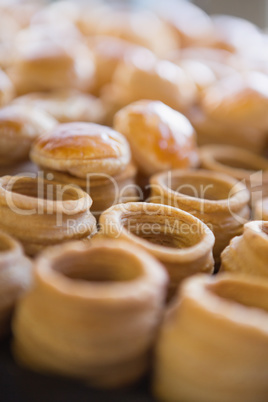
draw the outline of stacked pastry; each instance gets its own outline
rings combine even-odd
[[[63,0],[47,4],[30,0],[0,1],[0,336],[10,332],[10,323],[13,319],[13,351],[18,362],[34,370],[78,378],[98,387],[113,387],[134,383],[154,364],[154,393],[164,401],[217,402],[266,402],[268,390],[267,313],[268,197],[268,40],[267,35],[250,22],[230,16],[210,16],[190,2],[172,0],[146,2],[148,7],[113,6],[111,2]],[[37,257],[33,276],[31,270],[33,257]],[[218,277],[210,278],[219,269]]]

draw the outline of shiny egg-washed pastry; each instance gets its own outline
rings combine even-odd
[[[0,107],[2,107],[11,102],[15,95],[15,89],[11,81],[5,72],[0,69]]]
[[[159,262],[139,248],[120,241],[107,240],[100,242],[93,242],[88,245],[76,242],[53,248],[39,256],[35,265],[34,286],[18,305],[13,323],[14,338],[13,351],[18,362],[36,371],[68,376],[83,380],[94,386],[107,388],[128,385],[139,379],[146,371],[149,365],[151,352],[163,314],[167,275]]]
[[[46,4],[45,0],[39,0],[38,2],[34,0],[2,0],[0,3],[0,8],[1,16],[3,12],[13,19],[20,28],[24,28],[28,26],[31,22],[31,20],[38,11]]]
[[[12,104],[0,109],[0,166],[11,165],[17,162],[25,160],[28,158],[31,145],[35,139],[53,128],[57,125],[57,121],[54,118],[43,111],[36,108],[26,106],[22,104]]]
[[[265,147],[267,141],[268,123],[268,116],[267,112],[268,102],[268,76],[259,72],[251,72],[242,75],[237,74],[223,78],[207,89],[204,93],[198,109],[193,109],[189,117],[197,132],[199,144],[215,143],[235,145],[261,153]]]
[[[183,111],[195,103],[197,95],[197,89],[195,84],[191,77],[181,68],[173,63],[165,60],[161,60],[155,57],[149,50],[140,48],[132,52],[120,63],[115,71],[111,84],[104,87],[102,94],[102,98],[110,107],[114,113],[130,103],[143,99],[158,100],[179,111]]]
[[[253,221],[244,225],[244,230],[242,235],[234,238],[222,253],[221,258],[221,272],[223,271],[233,273],[235,272],[248,274],[248,275],[268,277],[268,221]]]
[[[61,123],[74,122],[80,121],[81,122],[87,122],[102,123],[105,119],[105,107],[100,99],[98,99],[92,95],[79,92],[79,91],[66,89],[68,90],[61,90],[49,92],[31,93],[22,96],[15,99],[13,103],[36,107],[40,108],[52,116]]]
[[[7,71],[16,88],[18,94],[24,94],[30,92],[34,92],[69,88],[78,89],[85,92],[91,88],[94,77],[95,69],[92,55],[86,45],[81,42],[79,37],[77,38],[71,33],[62,26],[47,26],[39,25],[20,32],[16,39],[16,52],[15,59],[12,65]]]
[[[31,284],[32,264],[30,260],[24,255],[21,245],[11,237],[3,232],[0,232],[0,339],[10,331],[10,323],[14,308],[16,303],[24,291],[28,290]]]
[[[197,165],[199,160],[197,151],[195,131],[186,117],[159,101],[149,101],[143,100],[128,105],[117,113],[114,120],[114,125],[115,129],[125,135],[129,142],[132,150],[133,157],[139,169],[143,174],[148,175],[164,170],[175,168],[182,168],[193,167]]]
[[[166,318],[162,326],[156,346],[153,387],[155,395],[160,400],[167,402],[225,402],[229,401],[244,402],[263,402],[267,401],[268,383],[267,365],[268,361],[268,282],[260,278],[255,278],[240,274],[221,274],[213,277],[199,275],[188,279],[183,283],[180,293],[167,312]]]
[[[130,149],[127,141],[122,135],[111,128],[91,123],[67,123],[59,125],[47,135],[41,137],[34,143],[31,152],[31,159],[38,165],[44,168],[68,173],[81,178],[86,178],[88,173],[102,173],[111,175],[115,175],[123,171],[127,166],[130,161]]]
[[[52,173],[54,180],[58,181],[64,184],[75,184],[89,193],[93,200],[93,204],[92,211],[97,215],[115,203],[122,202],[133,201],[136,197],[136,190],[134,186],[134,180],[136,173],[136,169],[131,162],[131,158],[130,149],[127,141],[124,136],[108,127],[90,123],[66,123],[58,126],[49,134],[36,141],[32,148],[31,155],[31,159],[47,173]]]

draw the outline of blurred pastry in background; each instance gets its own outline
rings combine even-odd
[[[213,25],[209,16],[199,7],[187,1],[169,0],[163,1],[159,0],[151,2],[154,11],[165,21],[170,25],[176,34],[180,42],[182,47],[200,46],[205,46],[211,43],[213,31]]]
[[[39,109],[20,104],[12,104],[0,109],[0,166],[12,165],[28,159],[31,146],[34,140],[38,137],[54,128],[57,124],[57,121],[50,115]]]
[[[15,90],[14,86],[9,78],[5,72],[0,69],[0,107],[2,107],[6,105],[11,102],[11,101],[15,96]]]
[[[185,70],[192,77],[198,88],[201,92],[213,84],[220,79],[227,76],[232,75],[240,71],[244,71],[246,68],[245,62],[240,57],[222,49],[216,49],[201,47],[188,47],[174,52],[169,55],[170,60]]]
[[[103,36],[100,35],[96,36],[92,36],[88,37],[87,42],[89,47],[93,54],[96,67],[96,77],[93,89],[90,91],[94,93],[99,94],[102,88],[107,84],[111,83],[114,73],[117,67],[127,56],[127,55],[136,50],[140,49],[139,46],[122,39],[116,37],[108,36]]]
[[[224,49],[232,53],[242,53],[250,51],[254,47],[258,46],[258,45],[262,40],[262,33],[260,29],[255,25],[251,22],[247,20],[233,16],[227,15],[212,15],[213,33],[213,46],[220,49]]]
[[[189,111],[188,117],[195,128],[197,132],[197,140],[200,145],[210,144],[223,144],[239,146],[257,153],[263,153],[267,144],[268,134],[268,116],[267,112],[268,104],[268,78],[265,74],[251,71],[247,73],[228,76],[220,80],[205,90],[198,106]]]
[[[125,136],[129,141],[132,151],[133,158],[138,167],[139,171],[144,175],[149,176],[157,172],[174,168],[179,168],[196,167],[199,162],[195,132],[191,124],[185,116],[159,101],[153,101],[143,100],[131,104],[122,109],[115,115],[114,124],[114,128]]]
[[[95,35],[103,35],[120,38],[130,42],[131,43],[145,47],[149,49],[160,57],[164,57],[171,51],[176,49],[179,45],[179,43],[172,29],[162,20],[148,10],[143,10],[114,8],[102,13],[101,18],[96,23]]]
[[[106,111],[102,101],[92,95],[83,93],[76,90],[63,90],[47,92],[31,93],[18,97],[12,102],[16,104],[26,105],[30,107],[38,107],[55,118],[58,122],[63,123],[79,121],[84,122],[102,123],[105,121]]]
[[[184,70],[173,63],[165,60],[161,60],[148,50],[141,48],[132,52],[120,63],[115,71],[111,84],[104,87],[101,97],[110,109],[111,118],[118,110],[134,101],[138,101],[142,99],[154,100],[158,100],[162,102],[176,110],[183,111],[195,103],[197,96],[197,89],[193,80]]]
[[[256,220],[259,220],[268,221],[268,198],[263,198],[265,199],[260,199],[256,204],[254,210],[253,218]]]
[[[8,73],[16,88],[18,94],[24,94],[30,92],[44,91],[62,89],[77,89],[87,93],[93,83],[95,71],[95,67],[92,55],[86,45],[82,43],[76,35],[76,30],[72,33],[63,25],[56,26],[48,25],[38,25],[26,30],[21,31],[16,40],[16,55],[13,65],[8,69]]]

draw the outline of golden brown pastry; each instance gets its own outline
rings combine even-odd
[[[245,185],[226,175],[221,174],[204,170],[193,171],[185,170],[174,170],[154,175],[150,180],[151,188],[151,201],[160,204],[170,205],[188,212],[200,219],[212,230],[215,236],[215,245],[213,251],[216,264],[220,262],[220,255],[233,237],[242,233],[243,225],[250,217],[250,210],[248,205],[250,200],[250,195]]]
[[[19,176],[5,176],[0,179],[0,229],[10,234],[20,241],[24,247],[26,254],[33,256],[46,247],[72,240],[78,240],[87,239],[96,232],[96,220],[90,212],[92,200],[85,192],[78,188],[70,185],[63,186],[50,180],[44,180],[40,177],[36,178]]]
[[[46,93],[32,93],[16,98],[13,103],[19,104],[18,103],[33,107],[37,107],[43,110],[52,116],[61,123],[74,122],[89,122],[102,123],[105,119],[105,113],[106,115],[105,107],[101,101],[92,95],[79,92],[75,90],[60,90]]]
[[[259,220],[268,221],[268,198],[263,198],[265,199],[259,199],[261,200],[257,201],[254,209],[254,218],[255,220]]]
[[[266,112],[268,105],[268,76],[259,72],[250,72],[244,75],[238,74],[230,76],[224,78],[208,88],[201,99],[199,109],[193,109],[188,116],[190,120],[197,132],[199,144],[203,145],[214,143],[239,146],[243,148],[249,149],[257,153],[262,153],[267,143],[268,121],[268,116]]]
[[[0,232],[0,339],[10,331],[10,323],[15,304],[24,291],[29,288],[31,281],[31,274],[32,264],[30,260],[24,256],[22,248],[13,238],[2,232]]]
[[[86,45],[81,42],[80,38],[75,36],[76,32],[72,33],[66,27],[59,24],[59,26],[47,25],[41,25],[33,26],[27,30],[21,31],[16,40],[16,55],[13,65],[8,69],[8,73],[16,88],[18,94],[24,94],[29,92],[33,92],[73,88],[87,92],[92,85],[94,77],[95,69],[92,55]]]
[[[190,75],[201,92],[219,80],[225,77],[236,73],[245,69],[245,63],[240,57],[222,49],[218,49],[199,47],[189,47],[173,52],[168,59],[182,68]]]
[[[24,28],[28,26],[31,22],[32,17],[46,4],[45,0],[38,0],[38,2],[33,0],[3,0],[0,4],[1,15],[4,12],[11,18],[15,21],[19,28]]]
[[[73,1],[67,0],[60,0],[55,2],[49,2],[43,7],[35,13],[31,20],[31,24],[55,24],[64,22],[76,24],[79,19],[80,13],[82,10],[83,2],[77,1],[71,0]]]
[[[180,42],[182,47],[185,47],[197,45],[201,45],[205,46],[211,43],[213,31],[213,25],[209,16],[199,7],[187,1],[169,0],[159,1],[153,2],[156,4],[155,9],[159,16],[169,24],[175,32]]]
[[[148,176],[157,172],[173,168],[182,168],[193,167],[197,165],[199,161],[196,144],[196,138],[194,130],[192,126],[186,117],[159,101],[151,101],[141,100],[125,107],[116,114],[114,120],[114,125],[115,129],[125,135],[129,142],[132,150],[133,157],[140,171],[144,174]]]
[[[113,8],[102,12],[101,17],[97,22],[96,20],[95,34],[100,35],[112,36],[118,38],[128,41],[137,45],[146,47],[160,57],[164,57],[171,51],[178,47],[178,40],[172,29],[162,20],[148,10],[140,10],[117,8]]]
[[[77,242],[51,249],[38,258],[35,264],[34,287],[19,303],[13,323],[15,338],[13,346],[16,360],[26,366],[37,371],[46,372],[79,378],[97,387],[117,387],[129,384],[138,379],[148,367],[150,350],[155,339],[162,315],[167,279],[164,269],[155,259],[139,248],[120,241],[93,242],[89,247]]]
[[[230,52],[236,53],[241,53],[248,52],[254,47],[256,48],[262,41],[262,34],[259,28],[251,22],[242,18],[226,15],[212,15],[213,33],[213,46],[217,48],[224,49]]]
[[[89,47],[93,54],[96,66],[96,75],[95,79],[94,88],[90,91],[99,95],[102,88],[107,84],[111,83],[114,73],[118,65],[132,52],[139,49],[139,46],[122,39],[116,37],[110,36],[99,35],[97,36],[90,36],[87,41]]]
[[[237,147],[213,145],[208,145],[200,148],[200,156],[201,166],[206,169],[227,174],[245,183],[250,191],[252,204],[255,204],[258,199],[268,196],[268,161],[264,158],[249,151]]]
[[[124,61],[119,64],[114,74],[112,83],[104,88],[102,94],[103,99],[111,109],[111,114],[132,102],[143,99],[154,100],[158,100],[175,109],[183,112],[196,102],[197,94],[197,88],[192,79],[183,69],[171,62],[157,59],[149,50],[140,48],[128,54]]]
[[[57,125],[57,121],[51,116],[47,114],[43,111],[36,108],[24,106],[23,104],[19,105],[9,105],[1,109],[0,110],[0,166],[11,165],[24,160],[28,158],[31,145],[36,138],[50,130]]]
[[[2,107],[11,102],[15,95],[15,90],[13,85],[11,81],[4,71],[3,72],[0,68],[0,107]]]
[[[177,290],[184,278],[200,272],[211,274],[214,269],[214,262],[212,252],[215,239],[213,234],[208,227],[197,218],[182,210],[168,206],[160,204],[137,202],[130,202],[128,203],[115,205],[104,212],[101,216],[99,221],[100,231],[97,236],[100,237],[107,237],[125,240],[130,244],[135,244],[140,246],[159,260],[165,267],[168,273],[170,279],[168,297],[172,297]]]
[[[103,206],[107,208],[117,202],[118,202],[122,195],[121,190],[125,186],[133,183],[136,171],[134,167],[130,164],[131,155],[128,143],[124,136],[108,127],[103,126],[91,123],[66,123],[58,126],[53,130],[47,136],[43,136],[33,145],[31,153],[31,159],[44,170],[53,174],[54,180],[64,183],[70,183],[78,185],[90,194],[93,200],[93,212],[102,212]],[[129,187],[132,197],[137,194],[135,191]]]
[[[258,278],[250,278],[240,274],[227,275],[222,274],[215,277],[204,276],[199,275],[189,279],[183,283],[180,293],[167,313],[165,322],[162,327],[156,347],[155,370],[153,385],[155,395],[161,400],[168,402],[188,401],[195,402],[225,402],[234,400],[238,402],[263,402],[267,400],[268,382],[267,366],[268,362],[268,336],[267,331],[268,309],[268,282]]]
[[[234,238],[229,245],[223,252],[221,256],[221,271],[235,272],[239,272],[251,275],[268,277],[268,255],[267,251],[268,245],[268,221],[253,221],[246,224],[242,235]]]

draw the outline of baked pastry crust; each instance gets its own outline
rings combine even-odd
[[[16,303],[21,294],[30,287],[32,272],[32,263],[28,258],[24,256],[22,248],[13,238],[2,232],[0,232],[0,338],[7,334],[10,330],[11,317]]]
[[[195,131],[186,117],[162,103],[158,101],[149,101],[143,100],[130,104],[115,114],[114,123],[115,129],[125,135],[129,142],[132,150],[133,157],[139,169],[143,174],[148,175],[161,171],[173,168],[184,168],[197,166],[199,161],[196,144],[196,138]]]
[[[159,16],[169,24],[175,32],[183,48],[198,45],[203,46],[207,46],[212,42],[213,25],[210,17],[200,8],[196,5],[189,2],[167,0],[164,2],[156,2],[155,9]]]
[[[106,113],[105,107],[101,101],[92,95],[79,92],[79,91],[66,89],[68,90],[61,90],[44,93],[30,93],[15,99],[13,103],[26,105],[30,107],[38,107],[55,118],[59,123],[78,122],[92,122],[100,124],[104,122]]]
[[[99,222],[100,231],[97,236],[102,237],[118,238],[140,246],[159,260],[165,267],[168,273],[170,280],[168,296],[170,299],[178,289],[183,279],[194,274],[202,272],[210,274],[214,271],[214,262],[212,254],[215,239],[213,234],[208,227],[197,218],[182,210],[161,204],[146,203],[140,202],[130,202],[128,203],[115,205],[104,212],[101,216]]]
[[[164,269],[156,260],[139,248],[120,241],[105,241],[85,245],[78,242],[56,247],[40,255],[35,264],[34,286],[18,306],[13,324],[14,338],[13,351],[18,362],[34,370],[79,378],[95,386],[108,388],[127,385],[139,379],[148,367],[150,350],[155,338],[162,317],[167,279]]]
[[[268,198],[263,198],[265,199],[260,199],[255,205],[254,211],[253,215],[255,220],[259,220],[268,221]]]
[[[102,94],[102,98],[110,107],[113,113],[132,102],[138,101],[142,99],[153,100],[159,100],[172,108],[183,112],[189,108],[197,100],[197,89],[195,83],[187,73],[181,68],[170,61],[158,59],[153,53],[146,49],[139,48],[130,53],[118,66],[114,74],[112,83],[104,88]]]
[[[252,204],[254,205],[258,199],[268,196],[268,160],[247,150],[241,149],[237,147],[228,146],[206,145],[208,146],[201,147],[199,151],[201,166],[206,169],[217,172],[223,173],[235,178],[240,181],[244,181],[250,191]]]
[[[268,277],[268,255],[267,251],[268,243],[268,222],[262,221],[253,221],[246,224],[242,235],[233,239],[228,247],[223,252],[221,256],[221,271],[235,272],[239,272],[256,276]]]
[[[112,82],[113,76],[119,64],[132,52],[140,48],[139,46],[122,39],[115,37],[111,36],[99,35],[90,36],[87,40],[88,45],[93,54],[96,67],[96,75],[94,84],[94,88],[90,91],[95,94],[100,94],[103,87],[108,84]]]
[[[0,68],[0,107],[2,107],[6,105],[11,102],[15,95],[15,89],[11,81],[4,71],[3,72]]]
[[[197,132],[199,144],[203,145],[211,143],[216,143],[239,146],[250,150],[257,153],[262,153],[267,143],[268,117],[266,112],[268,105],[268,79],[265,74],[258,72],[250,72],[244,75],[240,74],[228,76],[217,82],[206,90],[201,98],[199,107],[189,112],[188,117],[195,128]]]
[[[26,106],[22,104],[20,105],[12,104],[5,107],[0,110],[0,166],[11,165],[24,160],[28,159],[30,148],[34,140],[38,137],[54,128],[57,124],[57,122],[54,118],[43,111],[36,108]]]
[[[178,208],[188,212],[195,216],[206,224],[213,231],[215,238],[215,243],[213,251],[216,264],[220,263],[220,255],[233,237],[242,233],[244,223],[250,218],[250,211],[249,207],[250,195],[245,185],[226,175],[221,174],[204,170],[191,171],[189,170],[175,170],[154,175],[150,180],[151,188],[151,202],[160,203]]]
[[[267,301],[268,283],[262,279],[249,277],[241,274],[222,274],[215,277],[203,276],[196,276],[185,281],[181,288],[180,295],[176,299],[168,312],[160,333],[156,347],[155,370],[153,386],[156,396],[161,400],[173,402],[178,401],[205,402],[224,402],[233,400],[234,396],[236,401],[241,402],[264,401],[267,395],[267,376],[268,346],[267,323],[268,305]]]
[[[130,151],[129,146],[125,138],[119,133],[107,127],[91,123],[82,123],[68,123],[59,125],[49,134],[36,141],[31,150],[31,158],[35,163],[43,168],[55,170],[72,174],[74,176],[86,179],[88,174],[93,173],[107,174],[112,176],[120,173],[126,168],[130,161]]]
[[[47,26],[37,25],[21,32],[17,37],[15,58],[11,66],[7,71],[19,95],[31,92],[48,91],[68,88],[81,90],[85,92],[89,91],[93,83],[95,71],[95,67],[92,55],[87,46],[83,44],[80,37],[76,38],[65,29],[61,29],[61,24],[58,28],[52,25]]]
[[[149,11],[145,10],[111,9],[104,10],[99,21],[97,22],[96,27],[95,34],[100,35],[104,35],[123,39],[131,43],[148,48],[158,56],[161,57],[165,57],[171,51],[177,48],[179,42],[173,30],[161,19],[156,15]]]
[[[42,177],[34,178],[19,176],[5,176],[0,179],[0,229],[10,234],[21,242],[27,254],[31,256],[35,255],[40,251],[49,246],[72,240],[78,240],[87,239],[96,232],[96,220],[90,212],[90,207],[92,203],[90,196],[80,189],[70,185],[63,186],[58,183],[47,180],[43,180]]]

